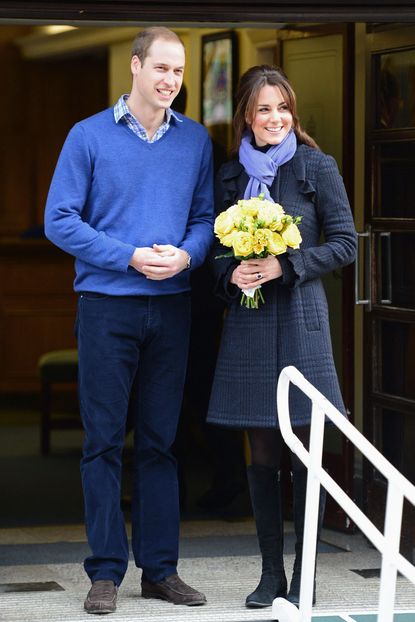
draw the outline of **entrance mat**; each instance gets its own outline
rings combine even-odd
[[[8,545],[0,545],[0,566],[15,566],[39,564],[49,564],[78,563],[91,554],[87,542],[63,542],[31,544]],[[256,535],[240,535],[238,536],[215,536],[184,538],[180,540],[180,558],[217,557],[238,557],[260,555]],[[330,544],[319,542],[318,547],[319,553],[340,553],[342,549]],[[286,554],[294,554],[294,534],[287,534],[284,545]]]
[[[380,578],[381,570],[380,568],[372,568],[370,569],[350,569],[350,571],[355,573],[366,579],[375,578]],[[398,572],[397,575],[398,578],[402,578],[403,576],[402,574]]]
[[[18,583],[8,583],[0,584],[0,593],[42,592],[49,591],[64,591],[64,588],[57,583],[53,581],[47,582],[40,582]]]

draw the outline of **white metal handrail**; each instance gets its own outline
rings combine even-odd
[[[300,371],[291,365],[283,369],[278,380],[277,393],[277,405],[280,428],[285,442],[307,467],[308,471],[299,609],[283,598],[275,598],[272,609],[273,618],[282,622],[310,622],[312,615],[312,605],[317,539],[318,508],[321,484],[379,551],[382,555],[381,576],[380,580],[378,622],[393,622],[393,618],[397,575],[398,571],[415,585],[415,567],[399,553],[403,506],[405,498],[415,506],[415,488],[303,375]],[[387,481],[387,492],[384,533],[379,530],[322,467],[325,416],[329,418],[360,451],[383,475]],[[289,411],[289,396],[290,382],[298,387],[312,402],[311,424],[309,450],[307,450],[292,430]]]

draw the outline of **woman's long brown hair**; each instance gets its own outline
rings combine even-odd
[[[236,109],[233,120],[234,134],[232,149],[232,154],[236,155],[239,149],[243,134],[250,125],[255,115],[255,110],[260,90],[267,85],[274,86],[279,88],[293,118],[293,129],[299,142],[314,148],[319,148],[316,142],[302,128],[298,117],[295,92],[282,69],[276,66],[264,65],[250,67],[240,78],[236,95]]]

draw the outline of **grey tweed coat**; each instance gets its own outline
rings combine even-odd
[[[327,302],[321,278],[326,273],[351,263],[355,257],[357,240],[353,219],[345,189],[335,161],[332,157],[305,145],[299,145],[293,158],[281,167],[270,191],[274,200],[282,205],[288,214],[303,216],[300,228],[303,241],[298,250],[290,250],[279,257],[283,272],[282,277],[266,283],[261,289],[266,302],[257,311],[240,306],[240,290],[229,281],[237,261],[232,258],[214,260],[214,256],[226,250],[217,243],[210,261],[216,277],[216,293],[228,302],[215,372],[207,419],[209,423],[238,428],[261,427],[278,427],[276,404],[276,385],[281,370],[288,365],[295,365],[341,412],[345,413],[332,353]],[[248,179],[243,167],[236,159],[222,166],[218,173],[216,187],[216,208],[219,213],[242,198]],[[293,426],[310,424],[311,402],[293,386],[290,390],[290,413]]]

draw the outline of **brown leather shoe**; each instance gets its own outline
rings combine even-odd
[[[116,609],[117,593],[118,589],[112,580],[98,580],[93,583],[84,603],[84,608],[88,613],[95,614],[113,613]]]
[[[202,593],[189,586],[182,581],[176,573],[167,577],[161,581],[156,583],[151,583],[145,580],[141,581],[142,591],[142,597],[147,598],[153,598],[165,600],[174,604],[192,606],[206,604],[206,596]]]

